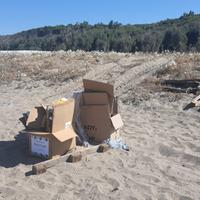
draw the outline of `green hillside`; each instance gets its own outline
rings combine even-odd
[[[157,23],[138,25],[123,25],[117,22],[112,21],[107,25],[99,23],[100,24],[91,25],[86,22],[74,25],[70,24],[69,25],[51,26],[44,27],[21,32],[13,35],[0,36],[0,50],[44,50],[48,51],[59,50],[74,50],[81,49],[87,51],[91,51],[95,50],[106,51],[129,52],[141,51],[146,52],[160,52],[165,50],[174,51],[200,51],[200,14],[195,14],[191,11],[190,13],[186,13],[178,19],[168,19]]]

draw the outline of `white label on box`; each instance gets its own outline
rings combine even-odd
[[[34,136],[31,136],[31,150],[32,154],[40,155],[41,156],[48,157],[49,155],[49,139],[44,137],[36,136],[32,135]]]

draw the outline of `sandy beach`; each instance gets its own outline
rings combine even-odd
[[[200,122],[200,114],[196,108],[184,112],[182,108],[196,96],[192,94],[163,92],[157,83],[160,79],[181,78],[200,78],[200,54],[181,54],[177,53],[171,54],[147,54],[139,53],[133,54],[92,52],[88,53],[81,51],[58,52],[0,52],[0,165],[0,199],[27,199],[39,200],[46,199],[56,200],[77,199],[83,200],[90,199],[154,200],[200,200],[200,136],[199,132]],[[125,125],[121,130],[121,136],[131,150],[127,151],[116,149],[112,149],[102,154],[89,155],[81,161],[73,164],[63,162],[49,169],[46,173],[39,175],[29,175],[32,165],[40,160],[28,156],[27,142],[25,137],[18,132],[23,129],[23,125],[18,120],[22,113],[27,111],[41,102],[48,103],[62,97],[71,97],[74,91],[82,90],[82,78],[107,82],[115,85],[115,93],[119,100],[119,108]]]

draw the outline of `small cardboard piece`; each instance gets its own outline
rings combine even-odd
[[[116,130],[117,130],[123,126],[123,122],[120,114],[117,114],[111,117],[112,124],[115,129]]]
[[[84,91],[82,94],[82,104],[80,107],[80,118],[82,126],[87,134],[89,138],[90,142],[94,142],[101,143],[112,136],[111,135],[118,131],[117,130],[123,126],[123,123],[120,114],[118,114],[117,100],[114,96],[114,89],[112,85],[95,81],[83,79],[83,83],[84,87]]]
[[[76,134],[73,129],[72,124],[74,109],[74,99],[70,99],[65,102],[61,104],[52,104],[52,110],[45,110],[44,106],[34,108],[30,113],[27,122],[27,132],[29,135],[29,145],[30,153],[39,157],[52,158],[52,157],[65,154],[68,151],[76,147]],[[47,113],[51,111],[51,114]]]

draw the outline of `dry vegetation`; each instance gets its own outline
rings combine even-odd
[[[54,52],[53,53],[49,52],[22,52],[24,51],[16,53],[14,52],[4,53],[0,53],[0,70],[1,82],[8,83],[16,79],[16,81],[29,79],[34,80],[47,80],[51,82],[58,81],[62,81],[60,82],[66,81],[69,79],[74,79],[84,75],[92,69],[95,65],[99,64],[105,64],[111,62],[115,62],[121,57],[115,53],[109,53],[107,54],[95,52],[90,53],[86,53],[82,51],[73,52],[69,51],[68,52],[60,51],[58,53]]]

